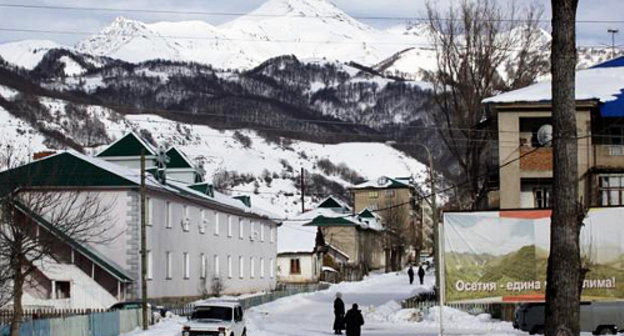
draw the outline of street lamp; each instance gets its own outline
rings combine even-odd
[[[441,263],[442,251],[440,241],[441,240],[440,233],[440,224],[438,218],[435,178],[433,157],[431,151],[428,146],[420,143],[406,143],[405,146],[417,146],[422,148],[426,151],[429,164],[430,194],[431,197],[430,202],[432,213],[432,221],[434,229],[435,268],[436,286],[440,310],[440,335],[443,335],[443,304],[444,302],[441,279],[441,267],[443,266]],[[386,144],[391,146],[399,144],[395,141],[386,141]]]

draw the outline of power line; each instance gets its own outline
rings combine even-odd
[[[273,18],[278,17],[285,17],[303,19],[308,19],[321,18],[328,19],[337,17],[337,15],[318,15],[310,16],[302,14],[263,14],[240,12],[210,11],[205,11],[197,10],[193,11],[177,10],[134,8],[79,6],[62,6],[46,5],[20,4],[0,3],[0,7],[11,8],[34,9],[74,11],[92,11],[115,12],[145,13],[152,14],[165,14],[207,16],[217,16],[236,17],[240,16]],[[353,16],[349,15],[350,18],[361,20],[403,21],[419,21],[428,22],[429,18],[425,17],[413,16]],[[583,19],[578,19],[576,23],[589,24],[618,23],[624,23],[624,20]],[[499,19],[474,19],[475,21],[484,22],[526,22],[526,19],[503,18]],[[439,18],[443,21],[461,21],[461,18]],[[551,23],[550,20],[534,20],[540,23]]]

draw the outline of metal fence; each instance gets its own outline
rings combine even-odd
[[[94,313],[104,312],[104,309],[60,309],[45,308],[41,309],[30,309],[24,310],[23,315],[24,320],[48,319],[55,318],[64,318],[74,316],[86,315]],[[14,314],[14,310],[8,310],[4,309],[0,311],[0,325],[10,323],[12,319]]]
[[[246,309],[274,301],[280,298],[298,294],[312,292],[329,288],[329,284],[310,284],[306,285],[282,285],[278,286],[279,289],[269,293],[236,299],[244,309]],[[176,315],[185,316],[189,316],[193,310],[193,304],[188,304],[182,306],[174,307],[169,310]]]
[[[58,317],[50,318],[33,318],[33,315],[28,315],[23,321],[20,327],[19,336],[115,336],[133,330],[141,325],[141,310],[125,310],[106,312],[92,312],[79,315],[68,316],[70,310],[62,310],[54,313]],[[8,336],[10,333],[10,325],[8,324],[0,324],[0,336]],[[53,316],[52,312],[48,311],[48,315]]]
[[[476,315],[485,313],[489,314],[493,317],[505,321],[513,321],[516,304],[512,303],[445,303],[445,307],[448,307],[466,312],[472,315]],[[413,298],[402,301],[402,308],[409,308],[418,309],[422,311],[426,311],[439,304],[435,301],[429,301],[431,300],[424,301]]]

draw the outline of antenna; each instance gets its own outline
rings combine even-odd
[[[619,29],[610,28],[606,31],[612,35],[612,41],[611,45],[612,53],[612,58],[615,58],[615,34],[619,33]]]

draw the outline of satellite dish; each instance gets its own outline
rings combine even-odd
[[[537,141],[540,146],[546,147],[550,147],[552,146],[552,142],[553,136],[552,125],[548,124],[544,124],[538,129],[537,134]]]
[[[378,185],[382,186],[386,184],[387,182],[387,178],[383,176],[381,177],[379,177],[377,181]]]

